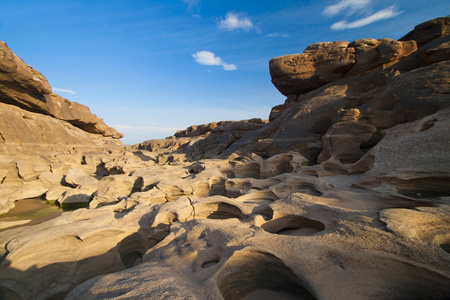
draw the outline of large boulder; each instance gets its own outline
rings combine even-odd
[[[308,46],[302,54],[289,55],[275,58],[270,61],[269,66],[273,84],[285,96],[302,94],[316,89],[326,84],[347,76],[353,75],[379,67],[388,65],[416,51],[417,47],[415,41],[397,41],[390,39],[383,39],[379,40],[371,39],[364,39],[351,42],[318,43]]]

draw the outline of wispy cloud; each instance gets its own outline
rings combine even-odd
[[[323,15],[331,17],[339,14],[342,12],[344,12],[348,14],[352,14],[359,10],[364,10],[370,4],[371,0],[342,0],[337,3],[332,5],[327,6],[322,13],[323,13]]]
[[[220,57],[216,56],[213,52],[207,51],[199,51],[192,55],[196,62],[202,65],[213,66],[222,66],[224,70],[229,71],[236,70],[237,66],[233,64],[228,64],[223,61]]]
[[[182,0],[186,5],[187,3],[187,12],[192,13],[198,13],[200,9],[200,0]]]
[[[76,92],[72,90],[64,89],[56,88],[52,88],[53,92],[66,93],[74,95],[76,94]]]
[[[254,28],[254,26],[252,22],[249,18],[244,16],[240,16],[237,14],[230,12],[228,12],[225,19],[221,20],[219,23],[219,28],[225,30],[231,31],[235,30],[239,30],[241,29],[245,31],[249,31],[249,30]]]
[[[346,21],[345,20],[334,23],[331,27],[331,29],[335,30],[339,30],[362,27],[380,20],[387,19],[394,17],[400,14],[402,12],[397,11],[396,7],[394,5],[371,15],[367,17],[351,22],[350,23]]]
[[[277,37],[286,38],[290,37],[290,35],[285,33],[274,32],[274,33],[267,34],[266,37],[270,37],[269,38],[273,37]]]

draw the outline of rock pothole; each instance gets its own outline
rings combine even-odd
[[[217,259],[214,259],[204,262],[201,267],[204,268],[209,268],[214,266],[218,264],[220,260],[218,259],[220,258],[215,258]]]
[[[195,218],[219,219],[225,219],[236,218],[240,220],[247,218],[237,206],[224,202],[214,202],[210,203],[195,203]]]
[[[267,222],[261,225],[261,228],[267,232],[274,234],[277,234],[293,236],[305,236],[312,235],[325,230],[325,226],[321,221],[314,220],[301,216],[291,215],[281,217]]]
[[[126,268],[130,268],[134,267],[137,261],[142,258],[143,255],[147,249],[145,241],[143,237],[138,233],[136,233],[131,235],[124,239],[119,243],[118,248],[120,256],[122,262]]]
[[[242,250],[234,254],[224,265],[217,275],[216,280],[219,289],[225,300],[256,299],[316,299],[306,286],[306,285],[295,273],[278,258],[271,254],[267,253],[250,250]]]

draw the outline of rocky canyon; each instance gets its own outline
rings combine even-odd
[[[0,299],[376,299],[450,299],[450,17],[445,17],[419,24],[399,40],[366,38],[348,42],[327,42],[310,45],[302,53],[273,58],[268,64],[272,83],[287,100],[272,109],[267,120],[222,121],[189,127],[165,139],[144,141],[136,145],[122,145],[122,134],[107,125],[84,105],[65,99],[53,92],[46,78],[13,53],[4,42],[0,42],[0,214],[4,215],[0,220]],[[15,220],[9,215],[19,202],[26,204],[31,198],[38,198],[66,210],[57,217],[35,224],[26,219]]]

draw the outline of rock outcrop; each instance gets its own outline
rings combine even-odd
[[[0,215],[5,213],[13,207],[15,200],[39,197],[47,192],[50,187],[42,183],[38,177],[45,172],[62,175],[56,164],[64,165],[65,155],[79,154],[78,158],[74,155],[67,162],[66,166],[70,165],[70,161],[77,160],[87,153],[97,153],[97,157],[110,155],[114,151],[119,151],[124,148],[119,139],[123,136],[114,129],[108,126],[100,119],[90,112],[89,108],[81,104],[67,100],[52,92],[50,85],[44,76],[24,62],[12,52],[4,42],[0,42],[0,181],[1,185],[0,194]]]
[[[66,121],[73,125],[91,133],[100,134],[106,137],[120,138],[124,136],[112,128],[107,126],[103,121],[90,112],[89,108],[81,104],[67,100],[52,92],[50,85],[43,75],[28,65],[13,53],[5,43],[0,41],[0,102],[16,106],[28,111],[48,115],[60,120]]]
[[[323,43],[310,46],[304,54],[277,58],[270,63],[274,84],[288,97],[285,103],[273,109],[270,123],[256,119],[237,122],[222,122],[193,126],[164,140],[147,141],[128,149],[109,151],[61,153],[40,156],[31,162],[0,157],[0,178],[4,193],[15,199],[40,195],[61,204],[88,204],[89,208],[79,209],[38,225],[14,228],[1,232],[0,294],[10,299],[280,299],[450,299],[450,145],[449,18],[441,18],[419,25],[401,41],[364,39],[351,42]],[[72,125],[64,122],[78,139],[86,138]]]

